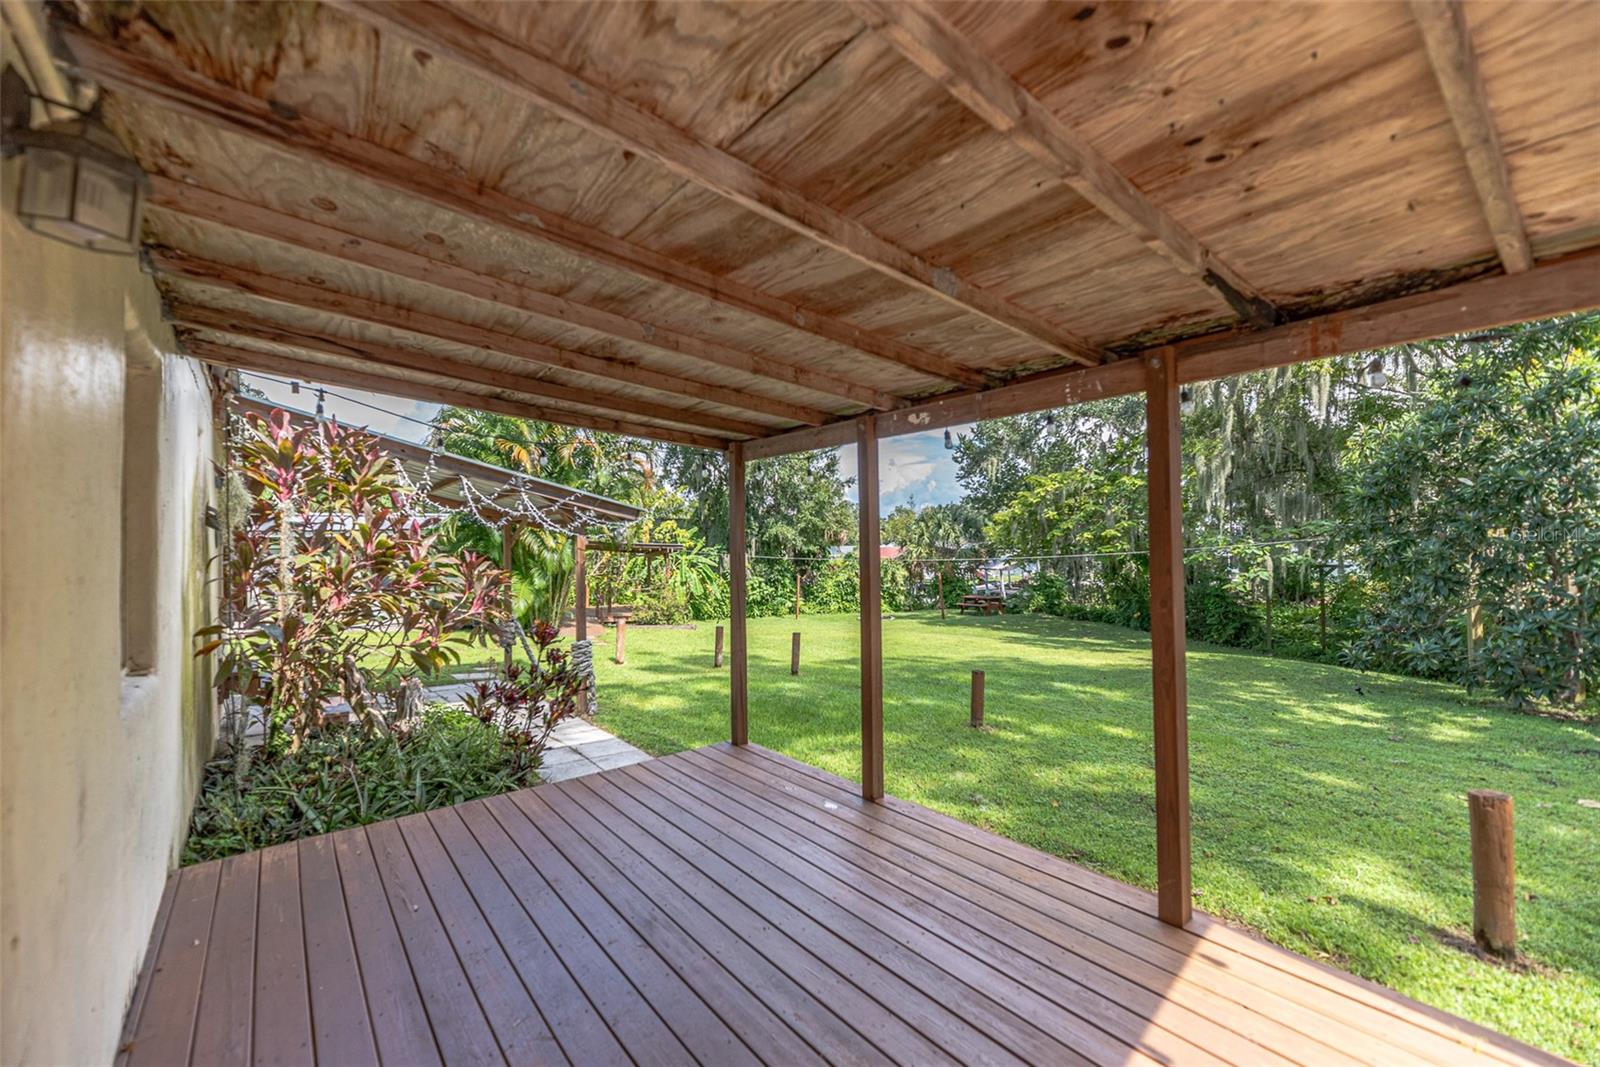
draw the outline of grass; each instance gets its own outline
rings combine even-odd
[[[1340,966],[1431,1004],[1585,1063],[1600,1064],[1600,811],[1577,804],[1580,798],[1600,799],[1600,727],[1517,715],[1443,685],[1201,646],[1189,649],[1189,685],[1194,874],[1198,907],[1249,926],[1282,946]],[[940,619],[932,612],[885,619],[886,773],[890,792],[1140,886],[1155,888],[1149,639],[1136,631],[1034,616]],[[802,620],[803,666],[798,678],[788,673],[792,618],[757,619],[750,623],[751,740],[852,779],[859,779],[857,623],[853,616],[807,616]],[[602,725],[657,755],[727,738],[727,671],[712,669],[713,623],[692,629],[630,627],[626,666],[611,663],[610,633],[596,648]],[[1450,943],[1471,934],[1471,884],[1465,793],[1480,786],[1510,792],[1517,803],[1518,921],[1525,966],[1511,968],[1477,959]],[[967,727],[969,672],[986,670],[988,731]]]

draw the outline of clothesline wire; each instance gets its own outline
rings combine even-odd
[[[972,562],[986,564],[1000,564],[1050,560],[1106,558],[1148,555],[1147,550],[1122,550],[1101,552],[1002,556],[931,557],[898,556],[893,558],[910,563],[949,563]],[[1241,548],[1322,543],[1330,539],[1326,536],[1289,538],[1263,541],[1257,540],[1214,546],[1202,546],[1186,549],[1184,556],[1210,553],[1227,553]],[[751,554],[750,559],[796,562],[826,562],[839,557],[827,556],[796,556],[761,554]]]

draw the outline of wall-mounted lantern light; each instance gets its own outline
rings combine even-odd
[[[73,116],[35,129],[32,125],[32,101],[38,98],[15,68],[7,67],[2,78],[7,105],[0,133],[0,150],[5,157],[22,156],[16,212],[22,223],[40,234],[92,251],[129,255],[137,251],[146,178],[139,165],[122,147],[113,133],[95,114],[51,100],[46,103],[75,112]]]

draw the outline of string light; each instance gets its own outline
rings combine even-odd
[[[1185,386],[1180,388],[1179,397],[1179,413],[1186,416],[1194,413],[1196,405],[1191,387]]]
[[[1387,376],[1384,370],[1381,357],[1374,357],[1367,365],[1364,371],[1363,378],[1366,385],[1371,388],[1381,388],[1387,383]]]

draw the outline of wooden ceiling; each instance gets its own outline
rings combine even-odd
[[[1231,353],[1279,348],[1279,363],[1352,347],[1325,327],[1343,313],[1369,323],[1421,299],[1439,333],[1600,303],[1600,22],[1594,3],[859,3],[80,3],[59,32],[74,66],[105,88],[111,120],[153,178],[145,240],[187,350],[213,362],[715,448],[762,437],[768,453],[836,438],[854,416],[877,410],[907,429],[936,424],[919,412],[1024,410],[1053,398],[1030,383],[1063,383],[1069,400],[1130,384],[1128,356],[1171,342],[1233,368]],[[1374,344],[1410,337],[1356,329]]]

